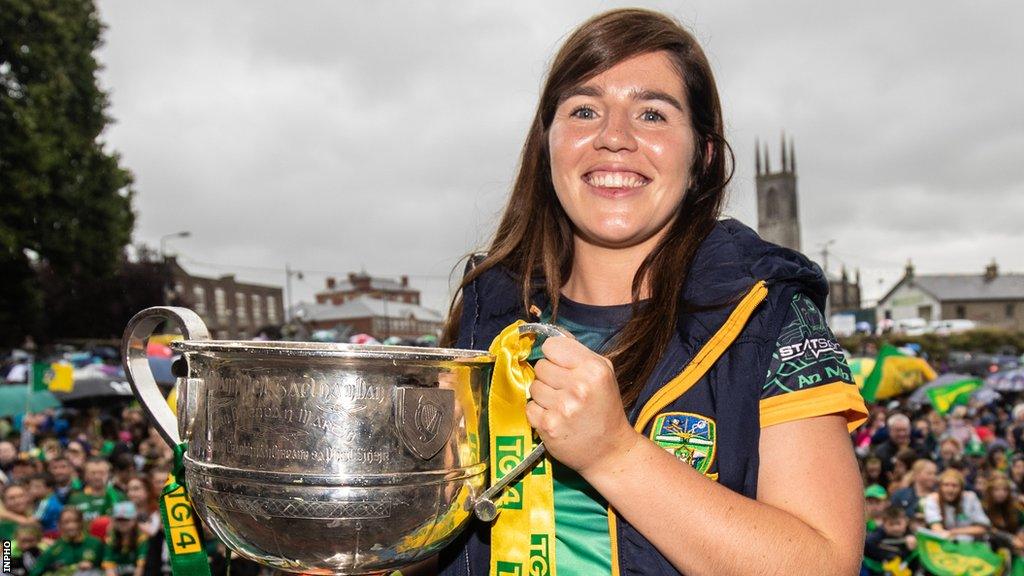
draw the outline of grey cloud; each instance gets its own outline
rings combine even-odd
[[[109,27],[102,55],[116,123],[105,136],[137,176],[139,220],[135,238],[153,243],[164,233],[190,228],[193,238],[173,242],[184,258],[226,266],[195,269],[200,273],[224,273],[233,265],[275,270],[237,269],[240,277],[281,284],[285,265],[343,272],[366,266],[371,273],[413,274],[428,303],[441,309],[448,298],[447,276],[459,256],[485,242],[503,205],[546,65],[572,26],[610,6],[604,2],[432,3],[414,2],[283,4],[266,2],[183,3],[179,4],[103,2],[99,6]],[[752,150],[755,136],[767,140],[776,159],[781,129],[796,137],[805,249],[813,253],[824,240],[836,239],[834,261],[865,269],[869,293],[882,291],[876,278],[893,278],[911,255],[921,270],[975,270],[996,256],[1006,269],[1024,270],[1019,216],[1024,214],[1024,114],[1024,83],[1016,72],[1024,47],[1014,26],[1024,14],[1021,4],[1003,0],[979,6],[916,1],[876,8],[804,1],[650,3],[689,24],[706,48],[717,76],[738,165],[728,211],[754,225]],[[297,285],[297,296],[308,298],[324,278],[313,273]]]

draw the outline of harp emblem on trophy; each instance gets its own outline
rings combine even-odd
[[[455,398],[453,390],[447,389],[420,387],[398,387],[396,391],[396,420],[399,435],[406,447],[421,459],[428,460],[434,457],[448,441],[454,426],[454,406]]]

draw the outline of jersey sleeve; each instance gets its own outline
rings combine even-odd
[[[786,422],[830,414],[845,415],[850,432],[867,420],[867,410],[852,375],[840,345],[827,325],[821,312],[807,296],[797,293],[791,302],[774,350],[761,394],[760,411],[762,428]]]

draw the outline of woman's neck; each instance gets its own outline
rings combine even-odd
[[[578,303],[601,306],[627,304],[632,302],[632,283],[637,271],[644,260],[656,245],[662,235],[658,234],[637,245],[624,248],[614,248],[592,244],[575,235],[573,261],[570,275],[562,287],[562,293],[568,298]],[[641,288],[641,298],[648,297],[647,286]]]

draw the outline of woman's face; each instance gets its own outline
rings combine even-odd
[[[1000,482],[991,486],[990,490],[991,490],[992,497],[995,503],[1004,503],[1009,499],[1010,493],[1009,486],[1004,482]]]
[[[558,199],[574,225],[578,236],[587,243],[609,248],[621,248],[635,246],[659,237],[673,218],[688,186],[695,143],[682,80],[665,52],[655,52],[634,57],[622,62],[567,93],[557,108],[548,135],[552,179]]]
[[[1024,478],[1024,460],[1019,459],[1014,461],[1012,465],[1011,470],[1012,475],[1016,478]]]
[[[148,494],[143,480],[139,478],[132,478],[127,485],[127,498],[134,503],[138,510],[148,509],[149,505],[148,498]]]
[[[77,515],[70,513],[63,513],[60,517],[58,525],[60,536],[67,540],[75,540],[82,534],[82,524]]]
[[[937,467],[933,464],[928,464],[921,469],[916,476],[916,482],[927,491],[933,490],[936,482]]]
[[[962,490],[961,485],[956,479],[946,478],[939,483],[939,491],[943,501],[951,503],[958,499]]]

